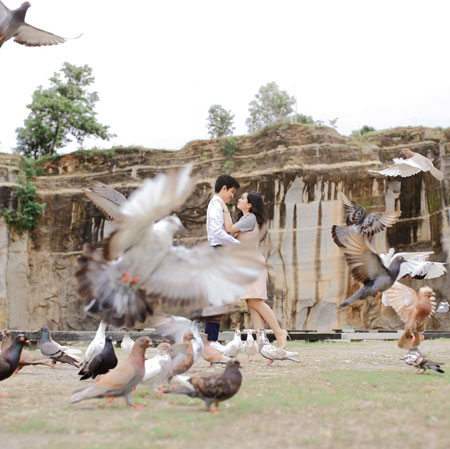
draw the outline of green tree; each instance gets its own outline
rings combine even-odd
[[[362,136],[370,133],[376,131],[375,128],[372,127],[367,125],[364,125],[361,129],[352,131],[352,135],[357,136],[359,135]]]
[[[294,123],[303,124],[307,124],[312,125],[316,124],[316,123],[312,117],[313,116],[309,116],[302,114],[296,114],[295,118],[294,119]]]
[[[31,111],[28,117],[24,122],[24,127],[16,129],[18,146],[14,150],[24,155],[35,158],[48,154],[55,154],[57,149],[65,146],[72,141],[72,136],[81,145],[86,137],[99,137],[103,139],[109,139],[113,135],[108,133],[108,127],[97,122],[94,107],[99,98],[96,92],[91,92],[87,89],[94,81],[91,68],[86,65],[79,67],[66,62],[59,73],[50,78],[51,84],[47,90],[40,85],[33,94],[32,103],[26,106]]]
[[[246,124],[250,133],[255,131],[274,122],[286,120],[293,111],[293,106],[295,103],[295,97],[290,97],[286,91],[281,91],[275,82],[270,82],[264,86],[260,87],[258,92],[255,96],[256,98],[249,103],[249,112],[250,116],[246,119]]]
[[[208,122],[207,126],[209,135],[213,138],[220,138],[232,135],[235,128],[233,124],[234,115],[229,111],[225,110],[222,106],[217,104],[211,106],[208,111]]]

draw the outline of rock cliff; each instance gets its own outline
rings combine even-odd
[[[182,240],[184,244],[191,245],[205,238],[205,212],[216,177],[228,167],[241,184],[241,192],[250,189],[260,191],[265,199],[269,224],[267,259],[270,266],[269,301],[283,325],[288,328],[327,330],[349,325],[359,328],[400,328],[401,324],[392,309],[383,307],[376,299],[361,301],[339,313],[336,308],[355,288],[341,253],[331,239],[330,226],[343,223],[343,207],[337,196],[338,189],[342,189],[356,201],[371,211],[400,209],[403,213],[398,224],[376,238],[375,244],[381,252],[392,246],[397,250],[434,250],[433,260],[446,262],[450,252],[449,225],[450,137],[446,132],[423,128],[403,128],[374,133],[358,138],[341,137],[334,129],[302,125],[268,127],[255,135],[235,138],[236,153],[232,159],[225,157],[219,140],[189,142],[181,151],[148,150],[132,148],[103,151],[82,151],[39,162],[45,175],[34,178],[39,200],[47,204],[37,228],[28,235],[19,236],[8,231],[4,223],[0,223],[0,327],[35,329],[46,323],[53,329],[94,329],[97,320],[85,316],[77,295],[74,274],[77,268],[76,259],[84,242],[100,243],[108,225],[98,210],[84,198],[82,190],[90,180],[97,179],[127,194],[139,186],[143,179],[165,170],[193,162],[197,181],[195,193],[178,213],[189,231],[189,237]],[[366,171],[386,166],[405,145],[430,158],[444,173],[445,181],[440,183],[428,174],[420,174],[410,178],[386,178]],[[0,200],[3,206],[14,206],[12,187],[17,183],[19,155],[0,155]],[[448,276],[428,283],[438,291],[438,299],[445,297],[449,287]],[[445,314],[432,319],[429,328],[449,328],[450,321]],[[417,281],[411,281],[415,288],[422,284]]]

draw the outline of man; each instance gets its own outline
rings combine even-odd
[[[241,186],[236,179],[229,175],[222,175],[217,178],[215,185],[215,194],[210,201],[208,205],[206,223],[208,239],[211,246],[216,247],[240,244],[240,241],[236,239],[226,232],[224,226],[224,213],[228,213],[225,205],[231,201],[237,189]],[[217,319],[206,322],[205,331],[213,346],[217,343],[220,326],[220,316]]]

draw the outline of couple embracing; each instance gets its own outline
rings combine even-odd
[[[239,220],[233,224],[227,205],[233,198],[240,185],[236,179],[229,175],[222,175],[217,178],[215,185],[215,193],[208,205],[206,224],[209,244],[214,247],[236,245],[243,243],[253,248],[257,248],[267,234],[267,230],[263,198],[259,193],[252,191],[247,191],[238,199],[237,206],[239,210]],[[247,303],[253,324],[256,329],[265,328],[265,321],[271,327],[277,340],[278,346],[285,347],[288,334],[286,330],[281,328],[271,308],[264,302],[267,298],[267,270],[263,270],[257,279],[246,287],[246,293],[239,299],[245,299]],[[220,321],[207,321],[205,331],[209,341],[216,342],[218,337]],[[263,254],[261,252],[261,260],[265,261]]]

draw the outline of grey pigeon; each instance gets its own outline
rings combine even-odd
[[[340,241],[339,237],[341,232],[345,232],[347,227],[350,227],[355,231],[367,238],[370,239],[376,234],[382,231],[387,227],[393,226],[398,220],[401,214],[401,211],[384,212],[372,212],[368,214],[365,208],[364,208],[348,198],[342,191],[339,192],[344,205],[346,223],[346,227],[341,226],[335,226],[334,228],[335,236],[333,237],[335,242],[338,246],[343,247],[343,245]]]
[[[20,334],[14,340],[10,347],[4,352],[0,355],[0,381],[4,380],[12,375],[17,368],[20,360],[20,356],[24,345],[29,344],[28,340],[24,335]]]
[[[420,374],[422,374],[427,370],[425,369],[430,369],[435,371],[439,373],[444,373],[444,371],[439,367],[445,363],[435,362],[431,360],[416,347],[409,350],[409,352],[402,358],[405,362],[405,363],[418,369]]]
[[[340,242],[343,246],[346,261],[355,280],[364,283],[356,292],[339,305],[340,309],[350,304],[359,299],[363,299],[374,295],[378,292],[382,292],[390,288],[394,283],[398,277],[401,265],[406,260],[402,257],[396,257],[389,267],[385,267],[380,257],[365,239],[351,228],[347,228],[341,235]],[[335,226],[332,226],[332,235],[336,242],[334,230]]]
[[[112,342],[112,338],[108,335],[105,340],[105,344],[103,349],[100,354],[98,354],[94,357],[85,370],[80,380],[84,380],[91,377],[94,379],[99,375],[105,374],[110,370],[116,367],[118,362],[117,358],[115,354]]]
[[[14,10],[8,9],[3,2],[0,1],[0,47],[7,41],[14,37],[14,42],[27,46],[41,46],[54,45],[65,42],[65,38],[37,28],[26,23],[25,18],[26,13],[31,4],[27,2],[22,3],[20,7]]]
[[[206,244],[201,244],[191,248],[173,245],[174,233],[183,228],[180,219],[170,213],[183,205],[195,188],[195,180],[190,177],[191,165],[175,172],[159,174],[153,179],[146,179],[141,187],[132,193],[129,198],[110,214],[114,216],[114,231],[105,242],[102,252],[88,245],[84,246],[83,255],[78,258],[80,269],[76,274],[81,298],[89,302],[85,309],[90,313],[99,314],[103,320],[116,326],[133,327],[136,321],[143,322],[156,306],[166,306],[176,313],[193,310],[211,305],[218,306],[234,302],[236,298],[244,293],[246,284],[253,281],[265,266],[259,259],[257,251],[237,245],[215,249]]]
[[[288,351],[282,348],[278,348],[272,345],[269,341],[266,334],[265,329],[257,329],[258,339],[258,348],[260,355],[268,360],[265,366],[270,366],[274,360],[289,360],[298,363],[302,363],[294,357],[298,355],[298,352]]]
[[[43,326],[40,331],[41,332],[40,349],[41,353],[45,356],[51,358],[54,363],[58,362],[65,363],[69,364],[75,367],[79,368],[78,361],[67,354],[54,343],[50,338],[50,332],[47,326]]]
[[[170,393],[185,394],[194,398],[201,398],[204,402],[207,410],[217,414],[217,409],[210,409],[213,402],[218,407],[219,402],[229,399],[239,391],[242,381],[242,376],[239,370],[240,366],[239,361],[233,359],[228,362],[223,373],[206,377],[193,376],[187,380],[190,385],[180,387],[166,392]]]

